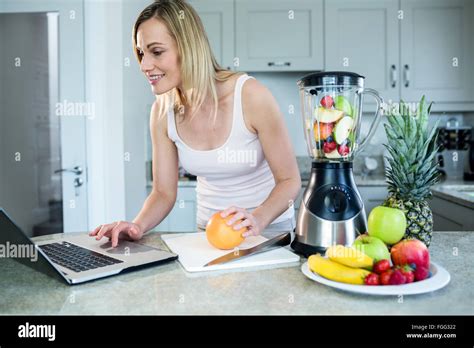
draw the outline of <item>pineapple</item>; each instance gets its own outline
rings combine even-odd
[[[400,102],[400,114],[387,116],[388,123],[384,125],[389,144],[384,144],[390,155],[387,159],[390,166],[385,172],[389,195],[383,205],[388,207],[397,208],[404,212],[407,220],[407,226],[404,238],[416,238],[429,246],[431,241],[433,226],[433,216],[427,200],[431,195],[430,187],[439,181],[440,176],[435,158],[438,149],[436,144],[437,136],[437,123],[432,129],[428,131],[428,118],[431,108],[431,103],[428,107],[423,96],[414,116],[405,103]]]

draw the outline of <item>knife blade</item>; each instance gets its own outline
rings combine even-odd
[[[237,249],[229,253],[219,257],[211,261],[204,265],[204,267],[220,264],[226,263],[232,261],[256,254],[262,252],[284,246],[289,245],[291,241],[291,233],[289,232],[277,236],[266,241],[256,246],[246,249]]]

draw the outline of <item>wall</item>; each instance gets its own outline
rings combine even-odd
[[[120,1],[105,1],[85,0],[84,5],[85,31],[85,78],[86,100],[94,105],[95,117],[87,120],[87,144],[89,195],[89,230],[100,224],[125,219],[124,162],[123,156],[124,148],[124,127],[122,90],[123,86],[122,35],[122,5]]]
[[[140,12],[152,2],[148,1],[134,1],[128,0],[123,3],[122,13],[123,25],[121,39],[124,60],[123,79],[123,106],[124,128],[124,152],[128,159],[124,162],[126,207],[126,220],[132,220],[140,210],[146,198],[146,169],[148,136],[149,116],[154,97],[149,84],[141,71],[133,53],[132,44],[132,31],[133,25]]]

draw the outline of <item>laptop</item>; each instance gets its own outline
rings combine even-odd
[[[179,255],[157,248],[148,246],[135,242],[121,240],[117,248],[112,248],[110,240],[97,241],[94,237],[90,237],[87,232],[79,233],[54,234],[38,241],[30,239],[12,220],[2,208],[0,208],[0,241],[2,257],[9,257],[39,271],[62,280],[71,285],[85,282],[115,275],[140,268],[176,260]]]

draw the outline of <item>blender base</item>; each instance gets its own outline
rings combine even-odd
[[[291,243],[291,248],[298,254],[302,255],[306,258],[314,254],[318,254],[324,255],[326,250],[326,248],[322,247],[313,246],[298,242],[296,239]]]
[[[352,162],[338,163],[321,163],[313,162],[309,183],[306,189],[299,209],[295,232],[295,238],[290,247],[298,253],[307,256],[318,253],[325,254],[326,249],[334,244],[352,245],[357,236],[367,231],[367,221],[363,202],[355,183],[352,170]]]

